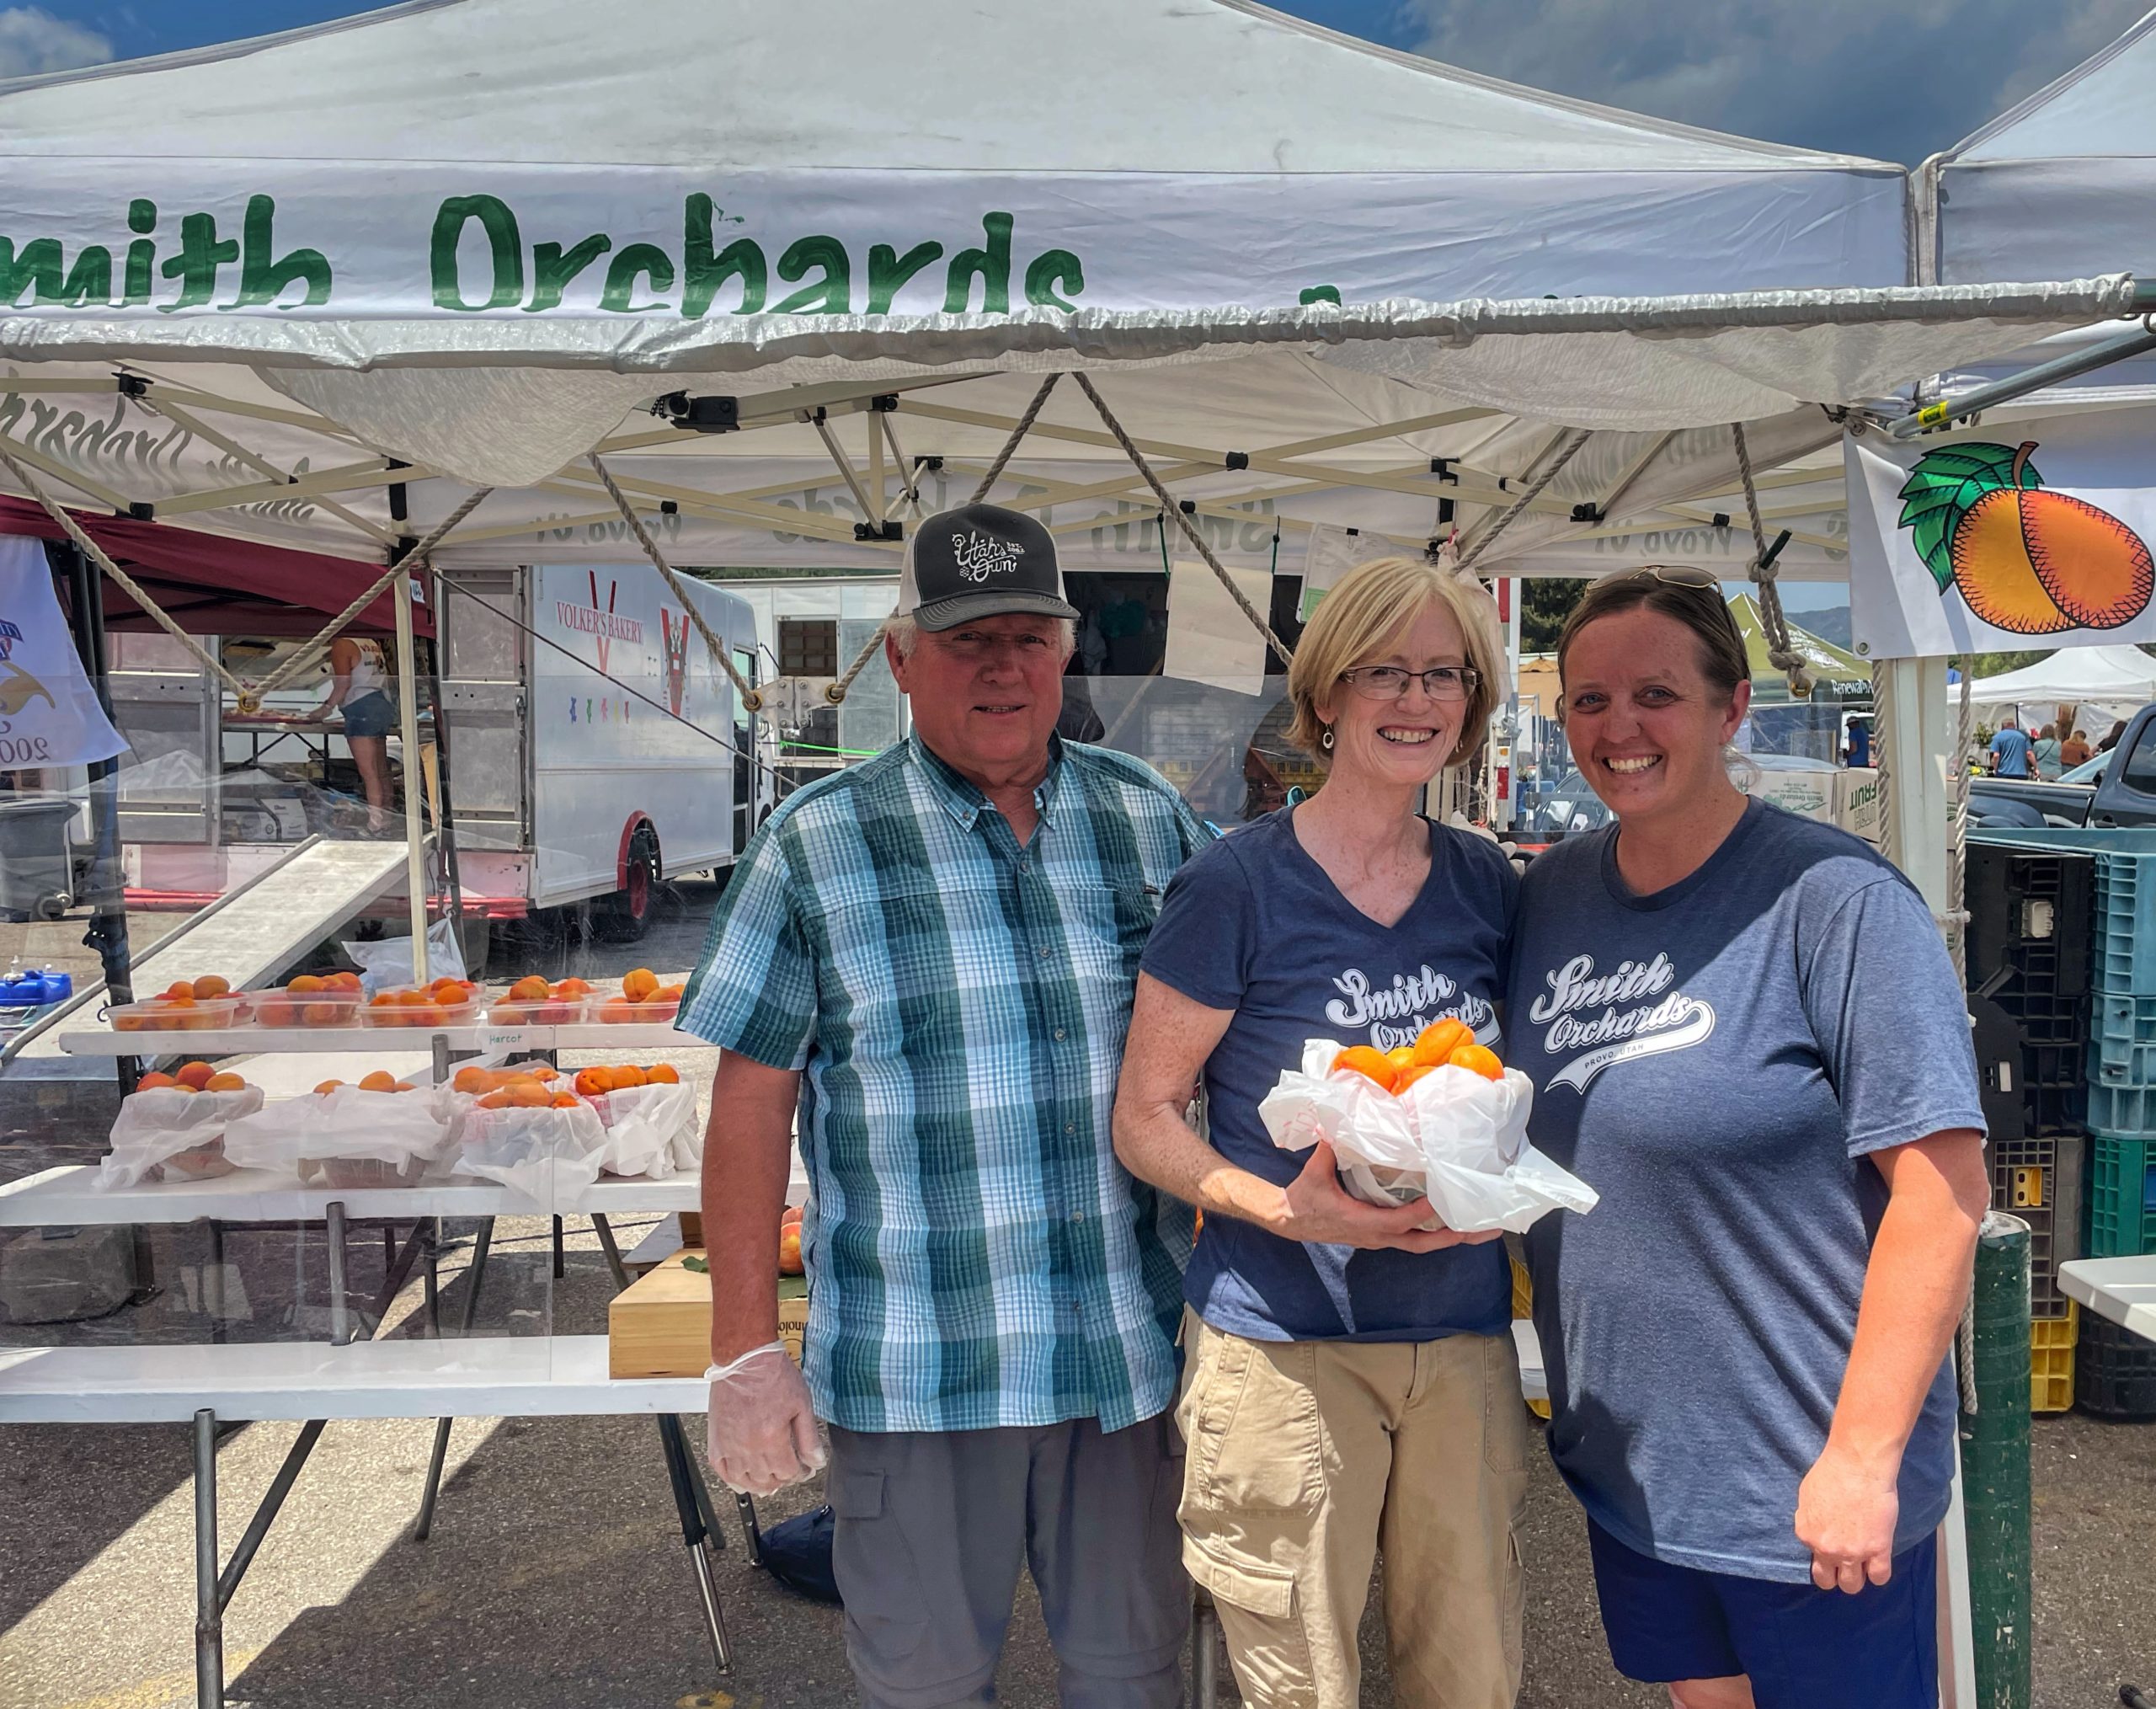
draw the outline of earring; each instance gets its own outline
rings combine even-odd
[[[1321,738],[1320,745],[1321,750],[1330,753],[1333,748],[1335,744],[1335,735],[1331,725],[1326,725],[1324,729]]]

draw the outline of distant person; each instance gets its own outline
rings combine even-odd
[[[1855,720],[1849,727],[1848,745],[1849,766],[1853,768],[1868,768],[1871,764],[1871,732],[1868,723]]]
[[[2086,763],[2094,756],[2094,752],[2088,741],[2085,732],[2077,729],[2061,745],[2061,763],[2064,768],[2071,770]]]
[[[2025,779],[2030,776],[2030,756],[2032,745],[2026,733],[2011,724],[2002,726],[1994,736],[1988,750],[1993,775],[2002,777]]]
[[[2057,781],[2062,768],[2062,746],[2052,724],[2047,724],[2042,726],[2032,750],[2032,757],[2037,777],[2045,781]]]
[[[2098,745],[2096,751],[2101,754],[2107,754],[2112,751],[2121,740],[2127,727],[2126,721],[2122,719],[2116,721],[2109,732]]]
[[[391,795],[387,737],[397,721],[397,708],[386,691],[390,677],[387,659],[380,641],[340,636],[332,644],[328,660],[333,679],[328,695],[304,720],[310,722],[324,718],[334,711],[341,717],[342,729],[360,778],[370,834],[387,829]]]

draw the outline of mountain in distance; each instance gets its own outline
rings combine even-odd
[[[1838,606],[1787,613],[1788,620],[1793,627],[1803,628],[1822,640],[1845,649],[1852,646],[1851,608],[1844,604]]]

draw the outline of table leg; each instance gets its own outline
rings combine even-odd
[[[195,1628],[195,1659],[198,1709],[222,1709],[225,1703],[216,1499],[216,1419],[213,1410],[205,1408],[195,1414],[193,1445],[196,1546],[197,1613]]]
[[[430,1338],[440,1338],[440,1332],[439,1309],[439,1262],[440,1218],[435,1218],[431,1230],[424,1221],[415,1226],[414,1237],[418,1238],[424,1230],[427,1233],[423,1245],[424,1270],[424,1310]]]
[[[453,1422],[450,1418],[437,1418],[435,1439],[424,1483],[421,1505],[414,1531],[414,1541],[424,1542],[430,1535]],[[478,1235],[472,1258],[467,1272],[467,1290],[462,1313],[459,1338],[468,1335],[474,1321],[480,1290],[494,1228],[494,1218],[484,1219]]]
[[[751,1498],[747,1493],[737,1491],[734,1493],[750,1564],[763,1567],[765,1559],[760,1526]]]
[[[332,1346],[349,1345],[352,1338],[346,1293],[346,1217],[343,1202],[335,1200],[326,1206],[326,1236],[328,1271],[330,1338]]]
[[[552,1216],[552,1277],[558,1281],[565,1276],[564,1236],[564,1218],[558,1213]]]
[[[689,1551],[717,1665],[722,1672],[731,1672],[731,1660],[718,1597],[706,1543],[709,1537],[692,1487],[693,1473],[677,1418],[661,1414],[658,1421],[686,1548]]]
[[[222,1344],[226,1339],[225,1242],[222,1223],[215,1218],[208,1219],[209,1261],[204,1274],[203,1292],[205,1306],[211,1316],[211,1333],[213,1344]]]

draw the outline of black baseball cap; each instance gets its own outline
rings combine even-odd
[[[1002,614],[1043,615],[1075,620],[1080,613],[1063,598],[1054,538],[1032,515],[983,503],[936,515],[917,526],[908,545],[895,615],[911,617],[923,630],[939,632],[968,621]]]

